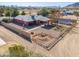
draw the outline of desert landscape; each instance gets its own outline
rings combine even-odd
[[[70,8],[71,6],[75,4],[79,4],[79,3],[75,3],[61,8],[57,7],[55,7],[57,8],[45,6],[43,7],[34,7],[36,6],[28,7],[21,7],[21,6],[17,8],[16,7],[14,8],[6,6],[5,7],[7,8],[1,7],[0,12],[0,17],[1,15],[0,20],[0,56],[3,57],[14,57],[12,56],[17,57],[17,56],[22,57],[78,57],[79,55],[79,36],[78,38],[79,34],[79,14],[78,10],[79,10],[78,8],[74,9],[76,8]]]

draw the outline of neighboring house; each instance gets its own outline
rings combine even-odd
[[[15,17],[14,22],[21,24],[29,25],[36,24],[41,24],[48,23],[49,22],[49,18],[39,15],[31,15],[33,16],[27,15],[19,15]]]
[[[74,12],[72,11],[63,11],[64,13],[64,15],[73,15]]]
[[[73,20],[69,19],[59,19],[58,22],[58,24],[70,25],[73,23]]]

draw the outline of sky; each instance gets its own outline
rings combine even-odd
[[[76,3],[74,2],[0,2],[0,5],[11,6],[12,5],[16,6],[14,5],[19,6],[58,6],[63,7],[68,5],[71,4]]]

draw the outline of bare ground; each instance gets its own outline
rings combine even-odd
[[[0,37],[8,44],[4,46],[6,46],[12,44],[18,44],[22,45],[26,47],[26,49],[29,49],[37,53],[42,53],[43,54],[42,52],[44,52],[43,48],[42,48],[34,43],[31,43],[19,36],[9,30],[2,26],[0,26]],[[2,48],[3,46],[0,47],[1,51],[0,49],[0,55],[4,54],[5,55],[7,53],[3,53],[1,50],[5,51],[6,50],[8,49],[6,48],[7,49]],[[47,55],[45,52],[44,55]],[[38,52],[38,51],[39,51],[40,52]]]
[[[79,56],[79,29],[77,28],[72,29],[72,31],[69,33],[58,43],[50,51],[51,54],[52,54],[52,56]],[[51,52],[52,52],[52,53]]]
[[[60,41],[49,51],[46,50],[40,46],[34,43],[31,43],[19,36],[12,32],[8,30],[2,26],[0,26],[0,37],[4,39],[3,40],[7,42],[8,44],[6,45],[10,44],[14,44],[17,43],[21,44],[26,47],[26,48],[38,53],[40,53],[44,56],[59,56],[57,57],[64,56],[62,57],[66,56],[64,57],[69,56],[79,56],[79,28],[77,27],[78,28],[73,28],[64,38]],[[2,46],[1,48],[0,46],[0,55],[3,54],[8,54],[6,52],[7,50],[6,47]],[[79,24],[78,23],[78,25],[79,25]],[[5,50],[6,50],[6,51],[5,51]]]

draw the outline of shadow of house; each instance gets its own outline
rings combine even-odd
[[[41,28],[49,29],[48,30],[56,26],[57,25],[45,25]]]

